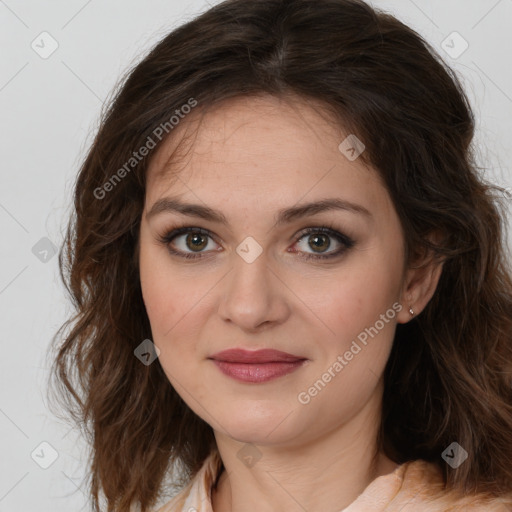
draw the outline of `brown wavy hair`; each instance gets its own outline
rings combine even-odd
[[[146,367],[134,354],[134,349],[152,334],[142,297],[138,267],[138,234],[145,198],[145,173],[155,148],[106,191],[104,184],[151,138],[160,146],[173,132],[156,141],[153,132],[193,97],[199,112],[234,97],[267,94],[283,98],[297,97],[324,105],[339,125],[365,142],[366,150],[360,157],[382,176],[403,226],[408,264],[426,251],[445,262],[437,290],[422,313],[406,324],[399,324],[386,370],[379,446],[397,463],[423,458],[440,466],[448,489],[502,496],[512,490],[512,276],[506,250],[506,205],[502,188],[485,181],[475,160],[474,115],[458,76],[420,35],[388,13],[376,10],[360,0],[226,0],[169,33],[120,81],[102,114],[98,132],[80,168],[74,187],[74,206],[59,256],[60,274],[76,311],[56,333],[50,386],[91,444],[90,491],[95,512],[100,510],[102,493],[109,511],[128,512],[134,504],[146,512],[162,497],[170,470],[180,468],[181,485],[192,478],[215,447],[212,427],[192,412],[169,383],[158,360]],[[455,440],[469,453],[469,459],[454,471],[443,462],[440,454]],[[426,238],[435,229],[443,235],[436,243]]]

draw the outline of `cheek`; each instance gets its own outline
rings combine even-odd
[[[316,322],[326,334],[321,336],[315,336],[318,342],[317,363],[302,390],[311,400],[318,394],[318,399],[314,398],[316,405],[323,414],[333,418],[348,417],[372,396],[387,363],[392,346],[396,327],[396,309],[400,307],[396,302],[396,288],[391,274],[375,268],[370,272],[367,266],[364,271],[354,268],[338,279],[330,281],[329,287],[322,294],[318,292],[315,313],[323,322]]]
[[[208,297],[206,293],[211,286],[206,280],[194,278],[193,269],[176,272],[170,264],[166,251],[148,244],[141,246],[139,263],[142,294],[147,314],[150,322],[153,342],[160,351],[159,357],[160,363],[172,384],[176,386],[183,381],[187,381],[187,375],[183,372],[197,363],[197,358],[201,353],[201,347],[197,346],[196,340],[201,340],[201,319],[206,313],[208,306]]]
[[[141,250],[140,263],[140,276],[142,295],[146,310],[152,327],[153,335],[156,336],[163,330],[166,316],[168,320],[176,315],[175,304],[169,289],[166,285],[166,279],[159,270],[159,267],[154,260],[150,260],[147,256],[144,250]]]
[[[398,256],[393,262],[391,257],[386,260],[381,258],[379,264],[369,253],[359,258],[358,254],[349,265],[340,267],[339,271],[313,280],[305,279],[298,280],[296,289],[297,294],[314,314],[315,324],[322,326],[328,339],[345,342],[350,340],[366,328],[371,326],[383,315],[391,309],[386,319],[394,318],[396,312],[391,307],[397,300],[400,281],[399,262]]]
[[[172,273],[169,262],[165,260],[165,252],[149,243],[141,243],[141,248],[139,260],[140,276],[142,294],[145,307],[151,326],[153,341],[162,352],[167,350],[165,340],[173,337],[181,318],[185,317],[187,310],[191,308],[187,306],[189,295],[183,292],[183,286],[194,286],[191,282],[181,284],[176,275]]]
[[[145,306],[152,327],[153,335],[158,339],[166,335],[191,308],[191,304],[196,296],[199,301],[200,289],[196,279],[187,277],[186,273],[173,271],[169,256],[165,249],[155,244],[147,230],[143,230],[141,234],[141,243],[139,259],[140,278],[142,294]]]
[[[181,373],[180,368],[191,366],[187,358],[193,356],[193,344],[179,341],[193,338],[180,336],[180,329],[184,329],[187,320],[186,311],[186,305],[177,291],[176,282],[169,279],[154,260],[151,265],[145,265],[142,255],[140,271],[142,294],[152,333],[152,341],[159,350],[159,362],[173,387],[178,390],[180,382],[182,382],[184,377]]]

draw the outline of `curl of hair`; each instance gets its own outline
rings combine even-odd
[[[171,386],[158,361],[145,367],[134,355],[134,349],[152,334],[143,301],[138,270],[138,232],[144,203],[146,169],[155,149],[99,200],[94,193],[145,144],[157,126],[168,121],[176,109],[195,97],[202,112],[230,98],[262,94],[317,102],[347,131],[365,142],[366,150],[360,157],[380,174],[393,200],[405,235],[407,265],[426,253],[445,262],[436,293],[421,314],[407,324],[399,324],[385,374],[383,413],[379,442],[388,456],[398,463],[421,458],[441,466],[448,489],[503,495],[512,490],[512,281],[505,250],[505,215],[500,188],[484,182],[473,157],[474,116],[458,78],[421,36],[389,14],[375,10],[360,0],[227,0],[169,33],[126,75],[102,115],[99,130],[83,162],[74,185],[74,208],[59,257],[60,274],[77,312],[54,335],[60,342],[50,376],[59,396],[91,444],[90,485],[95,512],[100,510],[100,493],[104,494],[108,511],[128,512],[135,503],[145,512],[161,497],[164,479],[172,465],[180,465],[184,483],[194,476],[209,453],[216,449],[212,428],[190,410]],[[455,440],[469,453],[469,460],[454,471],[439,458],[444,449]],[[440,235],[435,244],[428,235],[434,232]]]

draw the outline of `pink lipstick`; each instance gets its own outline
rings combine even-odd
[[[226,375],[243,382],[250,382],[257,383],[266,382],[292,372],[299,368],[307,359],[287,353],[271,349],[264,349],[256,351],[249,351],[242,349],[230,349],[215,354],[210,357],[220,370]]]

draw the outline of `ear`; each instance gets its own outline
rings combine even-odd
[[[404,278],[399,302],[403,307],[397,315],[397,323],[406,323],[420,314],[433,296],[438,284],[442,271],[444,260],[435,260],[433,251],[427,249],[420,254],[416,256],[407,269]],[[438,230],[428,234],[427,238],[431,243],[438,244],[441,240],[441,234]],[[412,307],[414,314],[409,313]]]

